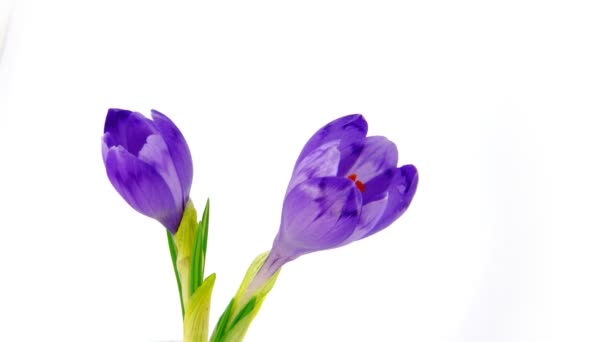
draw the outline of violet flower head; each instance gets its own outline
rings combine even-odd
[[[179,130],[169,118],[156,110],[151,111],[152,121],[139,113],[121,109],[108,109],[102,141],[102,155],[109,180],[121,196],[137,211],[159,221],[170,231],[175,234],[180,223],[188,199],[193,177],[193,169],[191,156],[187,143]]]
[[[271,251],[261,271],[263,278],[271,275],[286,262],[306,253],[338,247],[367,237],[378,232],[391,224],[405,212],[413,198],[418,184],[418,170],[412,165],[397,166],[398,154],[396,145],[385,137],[379,136],[367,136],[367,123],[362,115],[354,114],[334,120],[316,132],[306,144],[297,160],[284,200],[281,223]]]

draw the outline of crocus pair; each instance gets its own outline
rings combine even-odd
[[[398,151],[394,143],[382,136],[367,137],[367,123],[362,115],[354,114],[334,120],[317,131],[306,144],[297,159],[284,201],[280,228],[265,266],[266,271],[272,273],[286,262],[306,253],[338,247],[369,236],[387,227],[406,211],[415,193],[419,175],[413,164],[397,167]],[[120,109],[110,109],[107,114],[102,145],[102,154],[109,179],[121,196],[136,210],[159,221],[173,234],[177,231],[189,195],[193,171],[190,151],[184,137],[172,121],[160,112],[152,110],[152,121],[139,113]]]

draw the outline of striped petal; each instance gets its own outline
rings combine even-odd
[[[157,219],[168,229],[175,234],[181,219],[181,210],[177,208],[173,196],[169,187],[159,173],[151,166],[140,160],[120,146],[117,146],[109,148],[105,162],[107,174],[112,184],[122,197],[137,211],[147,216]]]
[[[406,211],[410,204],[416,191],[418,183],[418,173],[416,167],[413,165],[406,165],[399,168],[395,168],[394,176],[390,186],[388,188],[388,201],[380,219],[379,219],[374,228],[367,233],[365,237],[374,234],[388,226],[401,216]]]
[[[165,115],[153,109],[151,113],[153,121],[165,141],[179,180],[182,187],[183,201],[185,203],[190,192],[193,178],[193,166],[191,154],[189,148],[183,135],[174,123]]]
[[[361,196],[359,192],[350,180],[339,177],[323,177],[308,180],[296,186],[287,196],[284,202],[281,226],[275,244],[280,250],[282,256],[291,259],[305,253],[337,247],[350,236],[358,223],[361,209]]]
[[[352,115],[344,116],[329,123],[317,131],[309,140],[305,145],[298,158],[296,163],[296,167],[308,155],[321,146],[337,141],[339,150],[343,150],[364,140],[367,133],[367,123],[361,114],[353,114]]]

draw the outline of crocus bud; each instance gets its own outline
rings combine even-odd
[[[334,120],[315,133],[304,147],[297,161],[285,196],[280,227],[269,255],[252,285],[262,283],[285,263],[307,253],[338,247],[367,237],[387,227],[406,211],[415,193],[418,182],[418,174],[414,165],[397,166],[398,152],[394,143],[382,136],[367,137],[367,123],[362,115],[354,114]]]
[[[161,222],[174,235],[178,228],[188,201],[192,181],[193,169],[191,156],[187,143],[179,130],[169,118],[156,110],[151,111],[152,121],[139,113],[121,109],[108,109],[102,141],[102,155],[109,180],[121,196],[137,211]]]

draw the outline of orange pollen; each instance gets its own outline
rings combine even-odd
[[[356,174],[352,174],[346,177],[355,183],[355,185],[359,191],[364,192],[365,188],[365,187],[364,183],[358,180],[357,181],[357,176]]]

